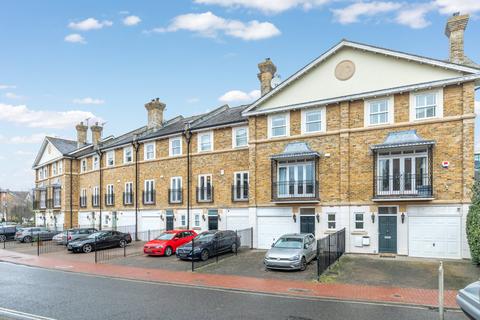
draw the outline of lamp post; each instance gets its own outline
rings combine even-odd
[[[186,140],[187,146],[187,229],[190,229],[190,177],[190,172],[191,174],[190,165],[190,146],[192,134],[190,126],[190,123],[186,123],[184,131],[183,134]]]

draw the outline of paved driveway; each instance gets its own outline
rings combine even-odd
[[[378,256],[358,255],[351,254],[343,256],[338,264],[322,276],[321,281],[326,282],[333,282],[355,284],[417,288],[434,289],[438,289],[438,269],[440,260],[403,257],[389,258],[379,258]],[[455,290],[461,289],[470,283],[478,280],[480,276],[480,268],[471,264],[471,262],[466,260],[444,260],[445,288]]]

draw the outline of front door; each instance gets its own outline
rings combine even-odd
[[[208,230],[218,230],[218,210],[214,209],[210,209],[212,210],[208,210]]]
[[[166,213],[166,229],[167,231],[175,229],[174,228],[174,219],[173,210],[167,210]]]
[[[311,233],[315,235],[315,216],[313,215],[301,215],[300,218],[300,233]]]
[[[379,215],[379,253],[397,253],[397,217],[392,215],[384,215],[386,216]]]

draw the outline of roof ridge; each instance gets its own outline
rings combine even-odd
[[[198,119],[196,119],[189,124],[193,127],[196,126],[209,119],[231,108],[229,106],[228,104],[225,104],[209,112],[204,114]]]

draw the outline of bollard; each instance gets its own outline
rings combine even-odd
[[[191,263],[192,263],[191,266],[192,272],[194,272],[194,258],[193,254],[194,250],[194,237],[192,240],[192,248]]]
[[[439,274],[439,286],[438,290],[439,294],[438,300],[439,306],[439,318],[440,320],[444,320],[444,273],[443,262],[440,262],[440,265],[438,270]]]

